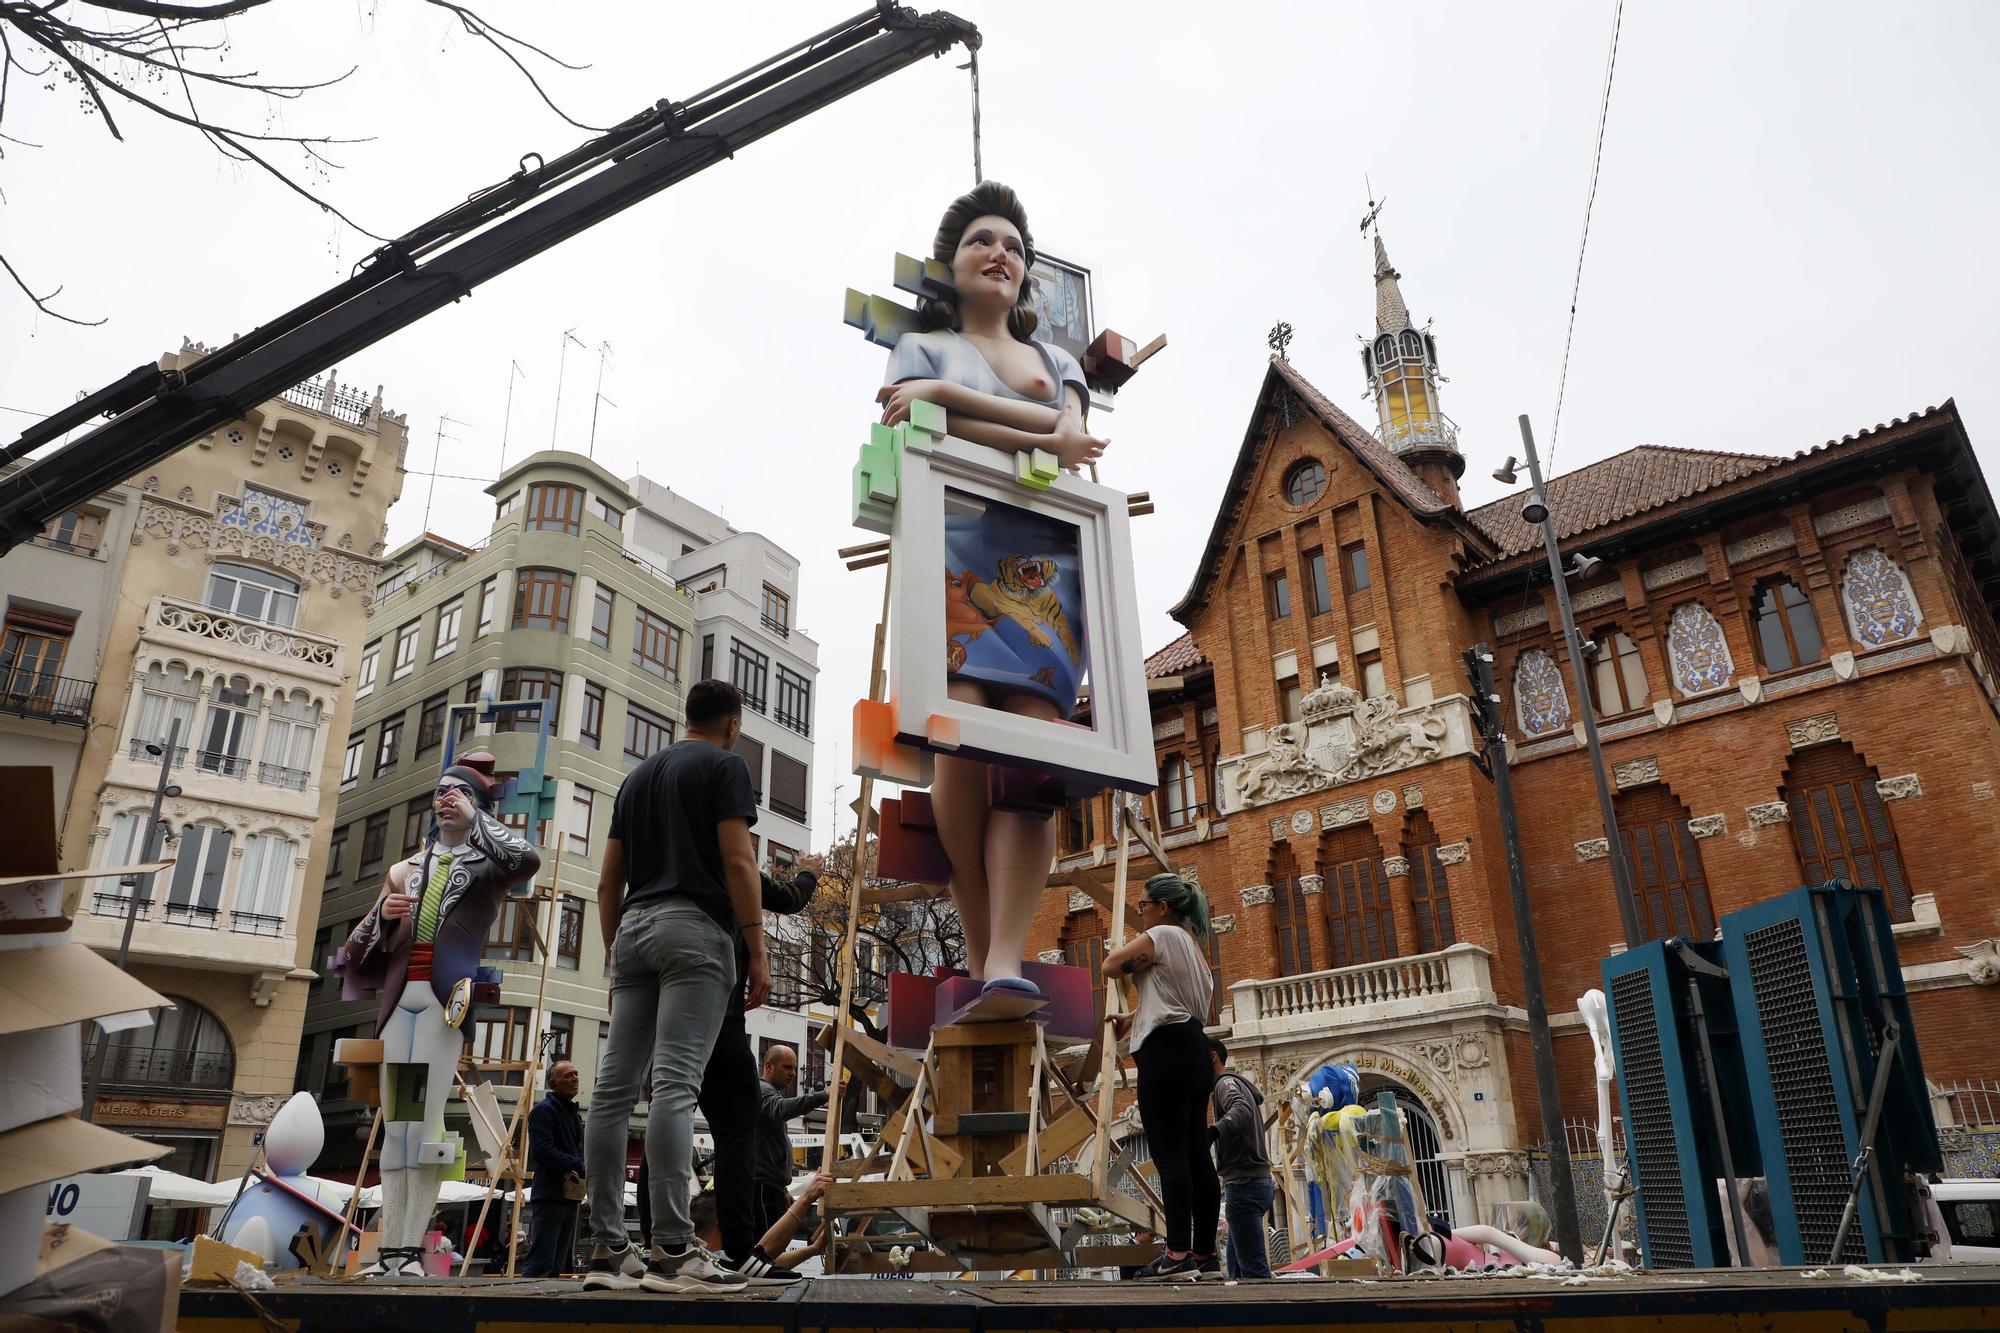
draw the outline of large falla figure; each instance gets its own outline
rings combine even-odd
[[[1106,444],[1086,430],[1088,390],[1083,369],[1068,351],[1030,338],[1036,322],[1029,286],[1035,251],[1024,208],[1013,189],[989,180],[951,203],[937,230],[932,256],[950,272],[953,295],[919,300],[920,330],[903,333],[893,349],[879,398],[886,426],[908,420],[913,401],[942,406],[956,438],[1012,452],[1046,450],[1072,472],[1098,459]],[[947,516],[945,569],[947,681],[951,698],[1049,721],[1066,721],[1074,709],[1089,655],[1089,627],[1084,623],[1075,532],[1024,509],[989,503],[981,512]],[[988,763],[940,754],[930,795],[938,833],[951,865],[950,891],[964,928],[969,973],[989,989],[1036,991],[1022,976],[1021,956],[1055,848],[1054,818],[994,805]]]
[[[383,1203],[378,1260],[363,1275],[422,1276],[422,1235],[434,1209],[441,1182],[459,1159],[458,1136],[446,1134],[443,1117],[463,1048],[481,949],[503,899],[530,884],[540,868],[539,854],[531,844],[492,815],[494,756],[479,752],[462,757],[441,775],[434,794],[435,827],[426,847],[391,867],[376,903],[357,926],[340,953],[351,991],[380,990],[377,1035],[383,1046],[380,1085],[383,1126],[381,1161]]]

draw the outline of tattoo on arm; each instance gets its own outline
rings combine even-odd
[[[1128,975],[1134,974],[1138,967],[1139,960],[1136,956],[1125,960],[1121,966],[1121,970]]]

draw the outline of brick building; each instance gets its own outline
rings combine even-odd
[[[1364,429],[1278,357],[1272,359],[1189,590],[1172,612],[1189,632],[1148,659],[1169,858],[1198,877],[1212,901],[1218,1015],[1238,1061],[1268,1090],[1338,1058],[1409,1105],[1429,1196],[1467,1221],[1493,1200],[1526,1197],[1526,1146],[1541,1139],[1500,831],[1491,782],[1477,768],[1461,652],[1480,641],[1493,646],[1567,1116],[1591,1114],[1590,1045],[1572,1007],[1608,953],[1626,947],[1577,712],[1595,707],[1645,934],[1712,934],[1720,914],[1840,873],[1887,889],[1928,1075],[1936,1081],[1992,1075],[1991,1034],[2000,1018],[2000,892],[1990,868],[2000,860],[2000,637],[1994,626],[2000,522],[1953,403],[1784,457],[1642,446],[1553,479],[1549,498],[1565,548],[1603,562],[1572,589],[1593,697],[1576,699],[1538,530],[1518,517],[1524,494],[1464,510],[1455,427],[1437,408],[1436,343],[1411,324],[1380,239],[1376,240],[1378,332],[1362,354],[1377,401],[1378,430]],[[1047,895],[1031,948],[1082,963],[1102,955],[1106,914],[1078,892]],[[1065,814],[1058,870],[1103,878],[1111,862],[1105,796]]]

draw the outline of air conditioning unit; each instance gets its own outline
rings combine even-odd
[[[1758,1173],[1757,1141],[1741,1111],[1748,1096],[1729,982],[1719,974],[1720,945],[1654,941],[1603,961],[1602,971],[1608,1004],[1641,1247],[1648,1268],[1724,1267],[1730,1265],[1726,1212],[1716,1184],[1728,1173],[1740,1178]]]
[[[1942,1159],[1884,893],[1835,880],[1819,888],[1802,888],[1722,918],[1723,952],[1742,1036],[1742,1050],[1780,1261],[1789,1265],[1905,1262],[1922,1256],[1925,1239],[1908,1173],[1941,1174]],[[1865,1142],[1868,1152],[1854,1219],[1837,1256],[1832,1252]],[[1882,1106],[1872,1135],[1865,1133],[1868,1106],[1879,1078]]]

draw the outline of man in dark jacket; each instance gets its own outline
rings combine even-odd
[[[572,1176],[580,1185],[585,1173],[583,1157],[583,1123],[575,1102],[580,1080],[575,1064],[563,1059],[550,1070],[547,1095],[530,1111],[530,1165],[533,1175],[530,1250],[521,1271],[527,1277],[558,1277],[573,1263],[577,1202],[565,1185]]]
[[[1266,1247],[1265,1217],[1273,1203],[1274,1189],[1260,1108],[1264,1098],[1244,1075],[1226,1068],[1227,1050],[1221,1040],[1211,1037],[1209,1042],[1216,1081],[1211,1096],[1212,1121],[1210,1131],[1217,1172],[1223,1187],[1223,1212],[1227,1221],[1229,1274],[1238,1278],[1271,1278]]]
[[[826,1106],[829,1097],[825,1091],[799,1096],[797,1092],[797,1054],[790,1046],[775,1045],[767,1053],[762,1067],[753,1164],[760,1215],[773,1222],[790,1207],[789,1188],[793,1164],[787,1123],[793,1119]]]

